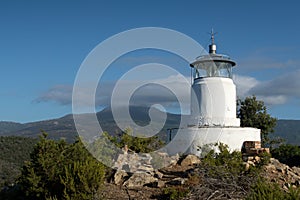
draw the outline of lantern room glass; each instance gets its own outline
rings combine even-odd
[[[201,62],[194,66],[194,71],[193,75],[194,79],[209,77],[217,77],[232,78],[232,64],[228,62],[218,61],[209,61],[205,62]]]

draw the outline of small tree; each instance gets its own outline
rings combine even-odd
[[[44,133],[39,142],[35,146],[33,151],[30,156],[31,160],[24,165],[18,183],[26,199],[71,199],[75,200],[88,199],[93,199],[103,182],[105,174],[105,167],[88,153],[82,142],[79,140],[72,144],[67,144],[64,140],[56,141],[47,139],[47,134]]]
[[[269,146],[279,142],[279,140],[277,139],[271,139],[269,135],[269,134],[274,132],[274,128],[276,124],[277,119],[272,117],[267,113],[267,109],[263,101],[261,101],[257,100],[255,96],[250,96],[252,97],[246,97],[244,101],[243,101],[239,99],[238,102],[238,112],[237,114],[241,121],[241,126],[244,127],[253,127],[257,128],[261,130],[262,139],[262,143],[263,145],[267,145]]]

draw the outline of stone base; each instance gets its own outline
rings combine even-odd
[[[194,154],[200,156],[205,151],[205,147],[212,146],[217,143],[222,143],[228,145],[230,151],[235,151],[233,150],[241,151],[243,143],[246,141],[261,141],[260,130],[255,128],[251,128],[245,127],[246,128],[236,127],[203,127],[201,128],[193,127],[183,129],[179,129],[176,135],[172,139],[166,147],[167,152],[171,155],[178,154],[176,153],[183,154]]]

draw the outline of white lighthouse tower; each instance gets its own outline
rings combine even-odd
[[[240,127],[240,120],[236,116],[236,87],[232,79],[232,68],[237,64],[226,55],[217,54],[217,47],[214,41],[214,34],[212,30],[211,37],[211,45],[209,45],[209,54],[196,58],[196,60],[190,64],[193,71],[193,83],[191,89],[191,116],[187,121],[185,127],[181,127],[178,129],[180,136],[176,137],[172,131],[169,132],[169,140],[173,143],[168,149],[169,154],[182,153],[190,153],[202,156],[201,155],[204,146],[211,145],[218,143],[227,144],[230,150],[241,150],[244,142],[249,141],[261,142],[260,130],[255,128],[250,128]],[[189,146],[184,152],[178,152],[178,149],[182,146]]]
[[[199,126],[211,126],[234,127],[240,126],[240,120],[236,116],[236,87],[232,80],[232,68],[237,64],[227,56],[216,53],[216,45],[214,42],[214,34],[212,31],[211,36],[211,45],[209,45],[209,55],[200,56],[192,63],[190,65],[193,69],[193,81],[191,96],[192,94],[191,111],[191,116],[197,120]]]

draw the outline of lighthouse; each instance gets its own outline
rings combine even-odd
[[[236,87],[232,79],[232,68],[237,64],[232,60],[228,56],[216,53],[217,47],[214,41],[214,34],[212,30],[211,35],[211,43],[209,46],[209,53],[210,54],[198,57],[191,65],[193,72],[193,77],[191,104],[191,114],[193,118],[197,120],[199,126],[214,126],[233,127],[240,126],[240,120],[236,116]]]
[[[203,152],[204,147],[212,146],[218,143],[222,143],[227,145],[231,151],[241,151],[243,144],[248,141],[261,142],[260,130],[255,128],[247,127],[240,127],[240,120],[236,116],[236,87],[232,79],[233,75],[232,69],[236,66],[236,62],[232,60],[227,56],[222,54],[217,54],[217,46],[215,43],[215,34],[212,30],[211,35],[211,43],[209,46],[209,54],[197,57],[190,65],[193,72],[191,91],[191,114],[183,127],[176,129],[179,136],[176,137],[176,131],[170,129],[168,138],[169,142],[173,143],[168,149],[169,154],[182,153],[191,153],[200,156]],[[177,147],[187,146],[187,149]],[[184,151],[185,152],[178,152],[179,150]]]

